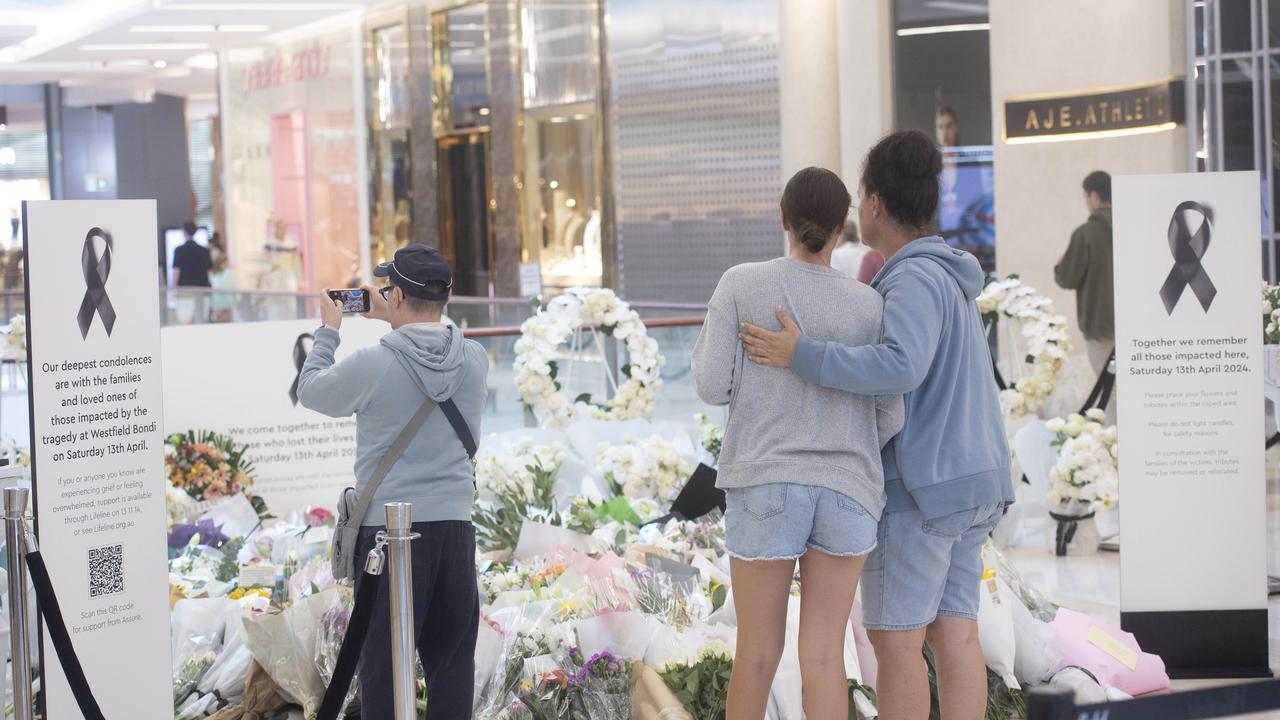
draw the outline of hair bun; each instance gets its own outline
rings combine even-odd
[[[920,131],[909,131],[899,134],[898,139],[898,155],[904,173],[910,177],[920,179],[935,178],[941,175],[942,167],[941,154],[933,141]]]

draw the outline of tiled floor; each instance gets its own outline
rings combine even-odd
[[[1114,623],[1119,623],[1120,573],[1120,553],[1100,553],[1094,556],[1061,558],[1054,557],[1045,546],[1024,546],[1008,549],[1006,553],[1026,580],[1033,584],[1052,601]],[[1268,484],[1268,541],[1270,574],[1280,576],[1280,446],[1267,452]],[[1272,670],[1280,670],[1280,596],[1272,596],[1269,605],[1269,643]],[[1222,684],[1229,681],[1208,681],[1185,680],[1174,682],[1174,691],[1187,690]],[[1280,720],[1280,711],[1238,717],[1274,720]]]

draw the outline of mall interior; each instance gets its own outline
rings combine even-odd
[[[309,409],[303,369],[325,343],[320,310],[328,289],[386,285],[374,270],[414,243],[434,247],[453,269],[445,320],[482,347],[489,366],[475,458],[478,601],[474,718],[723,718],[733,659],[743,643],[721,497],[696,513],[686,510],[696,484],[709,492],[732,411],[702,401],[693,355],[725,270],[789,254],[778,203],[789,177],[810,165],[833,170],[862,204],[859,182],[868,150],[889,132],[921,130],[943,161],[933,233],[978,261],[987,285],[965,311],[980,316],[991,354],[1015,498],[985,544],[977,628],[988,673],[988,718],[1110,718],[1280,717],[1280,376],[1280,1],[1264,0],[0,0],[0,265],[0,482],[31,494],[5,498],[7,588],[0,595],[6,717],[261,718],[371,717],[362,677],[324,713],[362,602],[330,565],[344,528],[334,498],[373,468],[352,461],[369,442],[360,416],[333,419]],[[1111,338],[1080,330],[1082,294],[1056,271],[1081,228],[1099,216],[1093,200],[1104,200]],[[817,717],[802,689],[800,578],[787,605],[787,636],[764,716],[779,720]],[[864,626],[866,582],[844,631],[850,718],[877,718],[877,656]],[[378,319],[346,316],[337,360],[368,357],[389,328]],[[436,719],[424,669],[397,656],[395,693],[412,691],[411,715]],[[973,427],[952,426],[936,453],[973,442]],[[1111,174],[1104,197],[1081,183],[1096,170]],[[392,588],[406,547],[390,539]],[[931,718],[968,717],[939,707],[936,676]],[[84,710],[84,679],[103,713]],[[881,254],[852,240],[859,259]]]

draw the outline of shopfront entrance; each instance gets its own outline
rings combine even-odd
[[[445,136],[437,140],[439,235],[441,249],[455,269],[453,293],[460,295],[486,296],[491,293],[492,258],[491,187],[488,169],[489,147],[489,132],[483,131]]]

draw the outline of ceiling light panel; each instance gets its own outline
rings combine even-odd
[[[88,52],[102,52],[125,51],[143,52],[154,51],[192,51],[207,50],[210,46],[206,43],[191,43],[175,42],[173,43],[115,43],[85,44],[80,46],[80,50]]]
[[[130,32],[139,33],[212,33],[216,29],[214,25],[139,25],[130,28]]]

